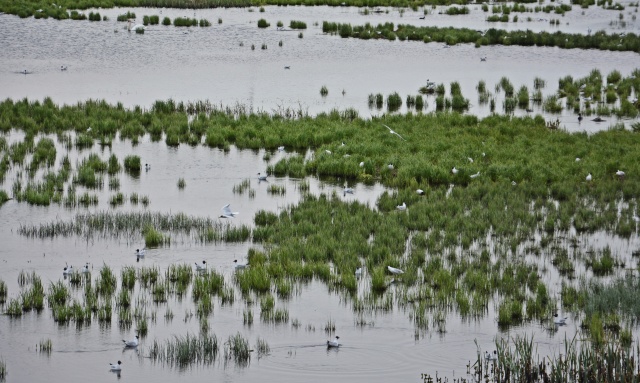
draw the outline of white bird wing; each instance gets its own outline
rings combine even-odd
[[[406,141],[406,139],[405,139],[399,134],[386,125],[385,124],[381,124],[384,126],[389,130],[391,134],[393,134],[397,136],[403,140]]]
[[[230,204],[226,204],[222,209],[223,216],[228,217],[233,217],[238,214],[240,213],[238,212],[232,212],[230,208]]]

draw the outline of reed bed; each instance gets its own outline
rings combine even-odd
[[[158,340],[154,340],[153,344],[148,349],[148,355],[152,361],[176,367],[183,368],[196,364],[209,365],[215,362],[217,358],[219,350],[218,341],[216,335],[201,335],[197,336],[189,334],[185,336],[176,336],[171,340],[167,340],[161,344]]]

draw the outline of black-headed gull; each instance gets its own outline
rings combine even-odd
[[[497,361],[498,359],[497,352],[495,349],[492,354],[487,351],[485,351],[485,359],[489,361]]]
[[[458,172],[458,168],[457,170],[455,166],[451,169],[451,173],[453,174],[457,174]]]
[[[82,272],[83,273],[89,273],[89,263],[86,263],[84,267],[83,265]]]
[[[339,341],[339,336],[336,336],[334,340],[328,340],[327,343],[327,347],[329,348],[333,347],[337,348],[340,346]]]
[[[230,208],[230,204],[226,204],[222,209],[222,214],[218,217],[221,218],[232,218],[239,214],[239,212],[232,212]]]
[[[236,270],[237,269],[243,269],[249,266],[248,264],[240,263],[239,263],[237,259],[235,260],[234,261]]]
[[[407,208],[406,204],[404,201],[402,205],[400,205],[396,206],[396,209],[401,211],[405,211]]]
[[[139,336],[136,335],[132,340],[122,340],[124,344],[125,347],[130,348],[134,348],[138,346],[139,344]]]
[[[266,174],[262,175],[261,173],[256,174],[258,175],[258,179],[259,183],[261,181],[268,181],[267,179],[268,175]]]
[[[206,261],[204,260],[203,259],[202,264],[196,263],[195,262],[196,271],[205,271],[207,268]]]
[[[557,313],[555,314],[554,315],[554,324],[559,325],[565,325],[568,318],[569,317],[565,317],[563,318],[559,317]]]
[[[345,186],[343,192],[343,196],[346,196],[346,194],[354,194],[354,190],[352,188],[348,187]]]
[[[68,275],[73,273],[73,266],[65,266],[63,270],[63,275]]]
[[[362,267],[358,267],[355,271],[355,276],[358,277],[362,276]]]
[[[110,363],[110,370],[113,371],[121,371],[122,367],[122,363],[121,361],[117,361],[117,363]]]

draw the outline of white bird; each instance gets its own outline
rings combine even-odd
[[[329,150],[325,150],[325,154],[326,153],[330,155],[333,153]]]
[[[565,325],[568,318],[569,317],[560,318],[557,313],[555,314],[554,315],[554,324],[559,325]]]
[[[486,155],[486,153],[484,152],[482,152],[482,156],[485,157]]]
[[[262,173],[258,173],[258,179],[259,183],[261,181],[267,181],[268,174],[267,176],[267,174],[263,175],[260,174]]]
[[[239,263],[237,259],[235,260],[234,261],[235,265],[235,269],[243,269],[249,266],[248,264]]]
[[[585,178],[587,182],[593,181],[592,180],[592,176],[590,172],[586,177],[587,178]]]
[[[364,167],[365,163],[364,162],[360,162],[359,166],[362,167]]]
[[[451,169],[451,173],[453,174],[457,174],[458,172],[458,168],[457,170],[455,166]]]
[[[577,157],[576,157],[575,161],[578,162],[582,161],[581,160],[581,158]]]
[[[620,178],[623,178],[625,176],[625,172],[620,170],[617,170],[615,174]]]
[[[356,277],[360,277],[362,274],[362,267],[358,267],[355,271],[355,275]]]
[[[73,266],[65,266],[63,270],[63,275],[68,275],[73,273]]]
[[[473,163],[475,161],[470,157],[467,158],[470,163]]]
[[[338,348],[340,346],[339,341],[339,336],[336,336],[334,340],[328,340],[327,343],[327,347],[329,348],[334,347]]]
[[[142,24],[136,24],[132,26],[132,19],[128,20],[127,30],[130,31],[136,31],[139,29],[145,30],[145,26]]]
[[[145,166],[145,170],[148,171],[152,168],[151,167],[150,164],[146,163]]]
[[[221,218],[233,218],[234,216],[239,214],[239,212],[232,212],[230,208],[230,204],[226,204],[222,209],[222,214],[218,217]]]
[[[512,186],[516,186],[518,184],[514,181],[512,181],[511,184]]]
[[[280,146],[277,148],[279,152],[283,152],[285,149],[285,147],[284,146]]]
[[[475,174],[470,175],[470,178],[476,178],[480,176],[480,172],[478,172]]]
[[[345,143],[343,142],[342,141],[341,146],[345,146]]]
[[[389,170],[393,170],[394,169],[394,165],[392,164],[388,164],[388,166],[387,166]]]
[[[393,266],[389,266],[387,267],[389,272],[395,275],[403,274],[405,272],[402,270],[397,268],[391,267]]]
[[[121,371],[122,367],[121,364],[123,363],[120,361],[119,360],[116,364],[112,363],[108,364],[110,365],[110,370],[113,371]]]
[[[196,271],[205,271],[207,268],[206,261],[204,260],[203,259],[202,264],[195,263]]]
[[[67,69],[67,67],[65,66],[61,66],[61,71],[66,71]]]
[[[86,263],[84,267],[83,265],[82,272],[83,273],[89,273],[89,263]]]
[[[416,190],[417,194],[422,195],[426,194],[425,193],[424,190],[420,189],[418,189]]]
[[[348,187],[345,186],[343,192],[343,196],[346,196],[346,194],[354,194],[354,190],[352,188]]]
[[[381,124],[384,126],[388,129],[390,133],[397,136],[403,140],[406,141],[403,137],[386,125],[385,124]]]
[[[405,211],[407,208],[406,204],[404,201],[402,205],[400,205],[396,206],[396,209],[401,211]]]
[[[492,354],[487,351],[485,351],[485,359],[489,361],[497,361],[498,359],[497,352],[495,349]]]
[[[136,251],[135,253],[138,258],[143,258],[145,256],[146,248],[142,248],[144,249],[136,249]]]
[[[640,221],[640,217],[638,217],[636,212],[634,210],[634,215],[632,217],[633,221],[636,221],[634,222],[639,223]]]
[[[129,348],[133,348],[138,347],[139,343],[139,337],[137,334],[132,340],[126,341],[128,340],[123,340],[125,347]]]

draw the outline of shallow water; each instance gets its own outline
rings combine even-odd
[[[156,100],[173,99],[179,101],[209,100],[214,104],[229,106],[240,104],[262,111],[302,110],[312,115],[334,109],[354,108],[365,118],[386,112],[368,108],[368,94],[398,92],[403,99],[408,95],[416,95],[427,79],[448,85],[451,81],[459,81],[463,93],[471,102],[470,113],[484,117],[490,113],[489,108],[478,106],[476,87],[479,80],[485,80],[490,91],[503,75],[509,77],[517,90],[523,84],[532,89],[534,77],[546,79],[545,96],[556,92],[558,79],[567,75],[577,78],[585,76],[594,68],[605,74],[616,68],[627,77],[638,65],[638,53],[537,47],[495,46],[476,48],[471,45],[458,45],[446,49],[441,43],[365,41],[321,34],[322,21],[349,22],[355,24],[388,22],[467,27],[483,30],[493,27],[587,33],[588,29],[621,32],[620,28],[607,25],[619,13],[593,8],[583,11],[575,7],[562,18],[565,23],[553,28],[548,22],[490,23],[484,21],[485,13],[473,5],[471,14],[462,16],[431,14],[424,21],[417,18],[423,12],[406,11],[403,16],[396,10],[380,14],[361,15],[356,8],[302,7],[266,7],[264,13],[237,9],[198,10],[195,17],[208,19],[213,25],[207,28],[182,28],[149,25],[143,35],[126,32],[126,24],[113,21],[122,9],[99,10],[111,20],[106,22],[38,20],[1,15],[0,41],[5,48],[0,56],[0,97],[40,99],[49,96],[57,103],[74,103],[90,99],[104,99],[111,103],[149,107]],[[600,124],[585,120],[580,126],[573,114],[566,111],[559,116],[553,115],[550,119],[560,118],[565,128],[571,131],[595,131],[607,128],[616,118]],[[192,16],[188,10],[133,9],[137,16],[158,14],[162,17]],[[277,31],[275,25],[279,19],[287,26],[290,20],[304,20],[308,27],[301,40],[297,30]],[[625,32],[637,31],[639,25],[627,15]],[[273,25],[267,29],[257,28],[256,21],[263,17]],[[428,97],[426,112],[435,109],[434,97]],[[548,13],[524,13],[522,19],[529,15],[550,18]],[[319,90],[323,85],[329,89],[328,96],[322,97]],[[502,111],[502,102],[499,97],[497,110]],[[18,73],[25,69],[33,73],[26,75]],[[61,65],[68,66],[68,71],[60,71]],[[523,109],[515,114],[527,114]],[[479,62],[486,55],[487,62]],[[262,43],[269,49],[261,50]]]
[[[638,65],[638,54],[546,48],[456,46],[444,49],[440,44],[354,40],[322,35],[316,21],[424,23],[465,26],[480,29],[499,26],[484,22],[484,14],[472,6],[472,14],[462,17],[431,14],[419,21],[420,12],[359,15],[357,8],[299,7],[266,7],[265,13],[236,9],[198,10],[195,15],[215,23],[209,28],[149,27],[144,35],[129,34],[113,21],[100,23],[25,19],[0,14],[0,97],[40,99],[49,95],[56,103],[76,103],[92,98],[148,107],[156,100],[171,98],[180,101],[210,100],[219,105],[243,104],[268,111],[299,107],[313,114],[336,108],[355,108],[365,117],[383,112],[367,108],[368,93],[415,94],[426,78],[445,83],[458,80],[466,97],[476,100],[475,84],[483,78],[490,88],[505,74],[518,87],[540,76],[548,81],[545,92],[554,93],[558,78],[569,74],[580,78],[596,67],[605,74],[616,68],[626,75]],[[120,380],[170,382],[183,377],[191,381],[327,381],[420,381],[423,373],[453,378],[466,377],[466,365],[476,357],[475,339],[483,350],[493,350],[495,336],[533,335],[540,355],[556,355],[563,350],[562,341],[578,332],[578,317],[556,331],[549,331],[547,323],[532,323],[502,331],[496,326],[496,309],[492,301],[484,319],[470,320],[449,312],[443,334],[432,324],[417,335],[408,311],[395,307],[394,312],[359,315],[351,310],[351,301],[316,281],[296,288],[290,301],[277,300],[276,307],[289,309],[290,323],[279,325],[261,323],[259,302],[248,307],[237,291],[235,304],[222,306],[217,298],[209,319],[210,333],[216,334],[220,343],[240,331],[254,348],[258,337],[267,340],[272,352],[260,360],[253,354],[250,366],[225,365],[221,352],[214,366],[197,366],[183,370],[152,363],[145,355],[152,342],[200,332],[189,293],[184,299],[170,298],[168,304],[150,304],[146,311],[157,314],[139,348],[142,358],[132,350],[123,351],[121,340],[132,338],[135,328],[121,329],[116,320],[106,328],[95,321],[88,327],[55,324],[49,309],[15,319],[0,315],[0,357],[7,363],[8,382],[81,381],[111,382],[119,377],[107,371],[108,363],[123,360],[124,367]],[[256,212],[261,209],[277,212],[300,200],[299,179],[270,177],[269,184],[257,182],[256,173],[265,171],[264,151],[224,151],[203,147],[167,148],[164,142],[152,143],[145,137],[138,146],[116,140],[111,150],[92,149],[106,159],[112,151],[121,159],[128,154],[138,154],[152,169],[136,178],[120,174],[120,191],[127,197],[133,192],[150,197],[149,211],[216,218],[225,203],[241,213],[232,222],[251,225]],[[57,238],[53,240],[30,239],[16,234],[19,226],[72,218],[76,212],[56,205],[40,207],[9,201],[0,207],[0,278],[8,284],[10,300],[20,294],[17,279],[21,269],[41,276],[45,287],[61,278],[65,262],[77,268],[89,261],[94,278],[102,265],[107,263],[119,277],[122,266],[158,266],[163,274],[169,264],[199,262],[203,260],[225,276],[226,284],[233,285],[233,259],[244,257],[251,244],[199,244],[175,234],[169,247],[150,249],[138,265],[133,252],[144,244],[140,238]],[[608,23],[618,12],[587,9],[584,20],[576,7],[564,17],[559,30],[584,33],[588,29],[619,30]],[[631,265],[630,252],[640,246],[637,232],[628,241],[603,233],[581,239],[583,246],[601,247],[607,244]],[[301,40],[294,31],[259,30],[254,22],[263,17],[270,21],[306,20],[308,27]],[[357,184],[354,194],[345,197],[374,206],[385,187]],[[341,194],[342,183],[307,178],[312,194]],[[332,320],[343,345],[338,351],[326,350],[324,325]],[[594,131],[606,128],[585,121],[579,127],[572,115],[560,115],[567,129]],[[107,201],[111,193],[105,177],[105,188],[98,192],[100,205],[79,211],[112,210]],[[256,198],[232,193],[232,187],[249,177]],[[50,357],[35,351],[37,342],[51,338],[54,347]],[[541,278],[559,290],[558,275],[551,265]],[[517,27],[555,31],[545,22],[517,23]],[[266,192],[271,183],[286,186],[285,196],[274,196]],[[243,310],[252,309],[255,323],[251,327],[242,325]],[[133,207],[128,201],[115,211],[145,211],[141,204]],[[173,18],[192,11],[164,9],[162,14]],[[73,164],[91,151],[69,152]],[[99,10],[113,19],[125,10]],[[160,13],[156,10],[134,9],[138,16]],[[485,115],[489,112],[474,105],[469,113]],[[330,89],[326,99],[318,94],[322,84]],[[12,132],[7,141],[21,140],[20,133]],[[168,308],[175,314],[172,321],[163,319]],[[177,188],[179,177],[187,181],[184,191]],[[13,177],[8,176],[2,189],[10,189]],[[548,265],[547,254],[533,262]],[[289,153],[275,153],[270,164]],[[367,273],[358,288],[367,290]],[[629,22],[625,31],[637,30],[637,24]],[[135,291],[132,302],[147,295]],[[16,73],[25,68],[33,72],[27,76]],[[364,326],[355,325],[360,318],[368,323]],[[295,318],[301,327],[291,326]],[[70,68],[61,73],[61,64]]]

